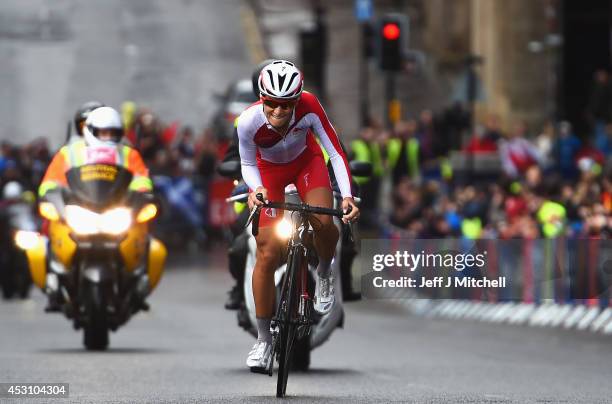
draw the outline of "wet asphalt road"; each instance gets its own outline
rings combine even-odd
[[[414,317],[391,302],[365,300],[346,305],[346,327],[334,333],[330,341],[313,352],[311,371],[305,374],[291,374],[287,390],[290,402],[470,402],[506,403],[609,402],[612,396],[612,340],[608,337],[585,333]],[[37,290],[29,301],[1,302],[0,380],[7,382],[70,382],[70,399],[53,401],[88,402],[275,402],[275,378],[250,373],[243,364],[254,339],[237,327],[234,313],[221,308],[231,279],[224,269],[223,257],[202,256],[172,263],[160,285],[151,297],[152,311],[135,316],[124,328],[111,335],[110,350],[91,354],[81,348],[81,334],[71,329],[70,323],[59,315],[43,313],[43,297]]]

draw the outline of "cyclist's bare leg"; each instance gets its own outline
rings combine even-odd
[[[256,309],[256,316],[258,320],[258,340],[271,341],[269,326],[270,319],[273,318],[275,298],[274,272],[278,265],[280,256],[281,248],[280,242],[274,233],[274,226],[260,228],[258,236],[256,237],[257,245],[256,259],[252,281],[252,285]]]
[[[334,224],[332,216],[324,215],[312,215],[311,224],[314,230],[314,245],[319,257],[320,263],[318,267],[319,275],[326,277],[328,275],[331,262],[334,255],[336,246],[339,236],[338,230]],[[309,205],[329,208],[333,208],[333,196],[332,192],[329,188],[321,187],[310,190],[305,196],[305,202]]]

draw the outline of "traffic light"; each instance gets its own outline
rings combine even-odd
[[[392,14],[389,14],[382,17],[378,27],[379,47],[380,69],[390,71],[398,71],[402,68],[404,41],[405,33],[403,32],[405,24],[405,20],[404,16]]]
[[[299,32],[300,44],[300,62],[305,81],[309,87],[316,89],[319,96],[323,96],[324,86],[324,77],[326,40],[324,30],[317,27],[313,29],[304,29]]]
[[[362,54],[365,59],[373,58],[375,55],[375,40],[374,35],[375,31],[372,25],[368,22],[364,22],[362,25]]]

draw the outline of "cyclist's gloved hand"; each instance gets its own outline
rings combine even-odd
[[[345,197],[342,201],[342,209],[345,214],[342,218],[343,223],[347,223],[352,222],[358,219],[359,215],[359,209],[355,203],[352,197]]]
[[[265,202],[268,202],[267,193],[267,189],[263,187],[258,187],[255,191],[250,193],[248,199],[248,203],[249,209],[253,209],[253,207],[257,205],[257,206],[261,205]],[[257,194],[262,194],[263,198],[262,197],[263,201],[257,199]]]

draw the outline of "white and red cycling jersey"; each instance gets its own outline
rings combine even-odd
[[[262,181],[262,177],[268,167],[280,167],[291,168],[293,164],[307,164],[306,160],[309,155],[321,155],[321,149],[314,136],[315,132],[319,139],[321,144],[329,156],[342,197],[352,197],[347,157],[342,149],[337,135],[326,114],[318,100],[313,94],[304,91],[296,104],[287,132],[284,137],[269,124],[264,114],[261,100],[245,110],[238,119],[237,128],[243,180],[253,190],[272,180]],[[325,175],[328,185],[329,179],[326,171],[314,170],[313,175],[320,176]],[[311,183],[321,183],[325,178],[310,178]]]

